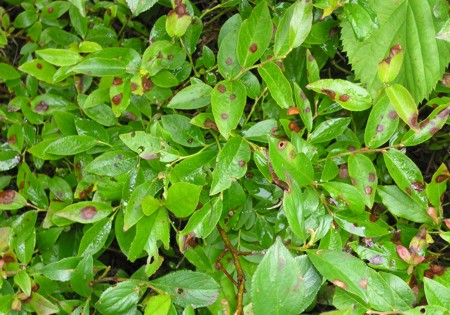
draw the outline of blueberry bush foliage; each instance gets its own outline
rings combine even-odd
[[[449,244],[450,240],[450,196],[447,190],[450,144],[450,74],[446,73],[450,59],[449,4],[444,0],[190,0],[67,0],[4,0],[0,12],[0,314],[303,314],[450,314]]]

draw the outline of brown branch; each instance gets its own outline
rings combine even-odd
[[[243,315],[243,297],[245,290],[245,276],[241,264],[240,264],[238,252],[229,240],[227,235],[223,229],[221,228],[220,224],[217,224],[217,228],[222,238],[226,248],[230,253],[232,257],[236,270],[237,274],[237,278],[238,292],[236,297],[237,301],[236,310],[235,315]],[[225,253],[222,256],[223,259],[223,256]],[[219,264],[221,267],[220,263]]]

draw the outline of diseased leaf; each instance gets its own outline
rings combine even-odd
[[[56,71],[55,67],[49,63],[43,60],[39,59],[35,59],[22,64],[18,69],[21,71],[29,74],[33,76],[39,80],[49,83],[53,83],[53,77]]]
[[[390,86],[385,90],[388,97],[391,103],[395,109],[399,117],[414,130],[419,130],[418,121],[418,111],[417,106],[408,90],[399,84],[395,84]]]
[[[27,201],[22,195],[17,192],[13,190],[3,190],[5,191],[0,191],[0,210],[15,210],[23,208],[27,203]]]
[[[54,213],[54,216],[65,218],[71,221],[80,223],[85,224],[97,222],[106,217],[114,210],[109,204],[99,202],[87,201],[83,201],[68,206],[63,209],[58,211]]]
[[[348,161],[348,167],[349,175],[351,176],[353,185],[356,186],[364,200],[365,204],[370,208],[372,208],[374,201],[377,185],[378,179],[376,170],[374,165],[370,159],[366,156],[362,154],[357,154],[349,156]]]
[[[136,166],[138,160],[136,154],[128,151],[119,150],[117,151],[110,151],[103,154],[98,157],[86,166],[85,169],[86,171],[97,175],[108,176],[116,176],[125,173],[131,169]]]
[[[372,148],[376,148],[384,144],[390,139],[397,129],[399,122],[398,115],[388,97],[385,95],[379,99],[373,107],[370,113],[367,123],[365,127],[364,136],[364,140],[367,147]]]

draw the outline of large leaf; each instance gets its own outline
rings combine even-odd
[[[188,305],[195,307],[200,307],[207,306],[215,302],[219,293],[219,286],[212,277],[207,274],[184,270],[186,271],[181,271],[173,272],[155,280],[151,281],[151,285],[166,292],[171,296],[174,303],[184,307]]]
[[[252,279],[252,301],[255,314],[298,314],[305,310],[312,301],[321,284],[321,278],[312,266],[308,258],[304,256],[293,258],[278,237],[274,245],[271,246],[258,266],[256,271]]]
[[[450,310],[450,289],[442,284],[434,280],[428,278],[424,278],[424,282],[425,294],[428,304],[432,305],[436,305],[444,307]]]
[[[128,6],[134,15],[136,16],[143,12],[148,10],[149,9],[155,4],[159,1],[155,0],[148,0],[144,1],[136,0],[126,0],[126,2]]]
[[[217,166],[213,173],[213,182],[212,180],[210,195],[214,195],[230,187],[233,181],[244,176],[247,170],[247,164],[250,159],[250,154],[251,154],[249,146],[242,137],[234,137],[228,141],[217,157]]]
[[[279,66],[273,62],[269,62],[258,68],[258,72],[261,76],[266,84],[272,96],[278,105],[283,108],[288,108],[294,105],[292,94],[292,90],[288,80],[287,80]]]
[[[373,96],[383,86],[377,75],[378,63],[382,61],[389,53],[390,48],[396,44],[400,44],[403,49],[404,55],[402,67],[395,83],[399,83],[407,88],[417,103],[428,96],[450,61],[450,43],[437,39],[436,35],[446,21],[447,17],[436,18],[433,10],[438,0],[373,0],[370,7],[376,12],[380,27],[372,33],[369,39],[361,42],[357,39],[350,23],[342,22],[342,36],[343,44],[357,77],[366,84]]]
[[[173,213],[178,217],[187,217],[196,209],[201,191],[203,187],[194,184],[183,182],[178,182],[173,184],[167,191],[167,197],[165,202],[165,206]]]
[[[135,280],[127,280],[105,290],[101,295],[98,301],[96,302],[95,307],[101,314],[123,314],[134,313],[137,307],[137,304],[144,290],[139,284],[139,282]]]
[[[212,89],[209,85],[202,83],[196,83],[198,84],[191,85],[183,89],[174,96],[167,106],[170,108],[179,109],[183,109],[187,110],[200,108],[210,104],[211,100],[211,93]]]

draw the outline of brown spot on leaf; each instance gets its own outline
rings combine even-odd
[[[346,94],[343,94],[339,96],[339,100],[343,102],[345,102],[349,100],[350,98],[350,96]]]
[[[315,60],[314,56],[311,54],[308,56],[308,60],[311,62]]]
[[[228,65],[232,65],[233,61],[232,58],[228,57],[226,60],[226,64]]]
[[[159,51],[157,55],[158,60],[159,59],[163,59],[164,56],[163,55],[161,51]]]
[[[242,160],[241,159],[238,163],[238,164],[240,167],[244,167],[246,164],[246,162]]]
[[[396,119],[398,116],[397,112],[393,110],[394,111],[390,111],[389,114],[389,118],[392,119]]]
[[[167,58],[169,61],[173,59],[175,57],[172,55],[168,55]]]
[[[337,280],[333,280],[332,283],[336,286],[341,288],[345,290],[347,289],[347,286],[343,281],[339,280],[335,279]]]
[[[417,129],[419,128],[418,125],[418,116],[415,112],[408,120],[410,124],[413,128]]]
[[[122,93],[120,93],[118,94],[114,96],[113,95],[112,102],[115,105],[119,105],[121,103],[122,99]]]
[[[82,219],[89,220],[93,218],[96,215],[97,211],[96,207],[92,206],[88,206],[81,209],[81,215]]]
[[[190,138],[186,141],[190,144],[193,143],[194,139],[193,141],[193,138]]]
[[[289,128],[292,132],[296,132],[296,133],[300,132],[301,128],[300,127],[296,122],[291,121],[289,124]]]
[[[230,100],[234,100],[236,97],[237,96],[233,93],[234,94],[230,94],[229,98]]]
[[[429,122],[429,118],[425,119],[425,120],[421,122],[419,126],[421,127],[419,128],[423,128],[427,126]]]
[[[115,77],[113,81],[113,85],[118,86],[116,85],[120,85],[124,82],[123,81],[121,78],[117,77]]]
[[[89,185],[87,189],[83,190],[79,195],[80,200],[81,199],[83,199],[91,192],[92,192],[93,187],[94,187],[92,183],[91,185]]]
[[[424,190],[425,188],[423,184],[417,181],[416,181],[412,183],[411,186],[414,190],[420,192]]]
[[[210,128],[215,130],[219,130],[217,128],[217,126],[211,119],[207,118],[204,123],[204,125],[206,128]]]
[[[186,15],[190,16],[189,15],[186,10],[186,6],[182,3],[182,0],[175,0],[175,5],[176,5],[174,9],[169,12],[168,15],[177,14],[178,18],[180,18]]]
[[[446,119],[450,113],[450,106],[448,107],[447,107],[443,109],[438,113],[438,117],[442,119]]]
[[[378,124],[376,128],[377,133],[378,132],[382,132],[384,130],[384,126],[382,124]]]
[[[123,155],[122,154],[118,154],[117,157],[117,159],[122,160],[123,159]]]
[[[349,152],[350,151],[355,151],[356,150],[355,146],[351,145],[347,148]]]
[[[16,192],[12,190],[8,190],[0,192],[0,204],[4,204],[5,205],[10,204],[13,202]]]
[[[37,69],[41,70],[43,67],[41,63],[37,63],[36,65]]]
[[[369,178],[368,178],[370,182],[374,182],[375,180],[375,174],[371,172],[370,174],[369,172]]]
[[[368,279],[365,278],[363,279],[359,282],[360,287],[363,289],[367,289]]]
[[[286,148],[287,144],[287,141],[279,141],[277,145],[277,149],[281,151],[282,151]]]
[[[43,101],[41,101],[34,109],[36,112],[47,111],[49,107],[49,105]]]
[[[131,83],[131,91],[135,91],[138,87],[136,83],[132,82]]]
[[[196,236],[195,232],[191,232],[187,235],[183,236],[182,246],[181,251],[182,253],[188,249],[189,248],[193,248],[197,246],[197,244],[195,240]]]
[[[305,113],[310,113],[311,112],[311,108],[310,107],[306,107],[303,111]]]
[[[224,113],[222,113],[221,116],[222,119],[224,120],[228,119],[228,114]]]
[[[405,190],[409,196],[410,194],[411,196],[411,189],[410,188],[406,188]]]
[[[436,127],[432,127],[429,132],[432,136],[437,133],[440,129]]]
[[[300,110],[296,107],[293,106],[289,107],[289,108],[287,112],[287,115],[292,115],[299,114]]]
[[[365,193],[368,195],[370,195],[371,194],[373,190],[371,186],[366,186],[364,189]]]
[[[158,158],[159,157],[155,154],[154,154],[144,153],[146,154],[141,154],[140,157],[141,157],[145,160],[153,160]]]
[[[225,93],[227,89],[226,88],[224,85],[219,85],[217,88],[220,93]]]
[[[258,47],[256,43],[252,43],[249,48],[249,49],[251,53],[255,53],[257,51]]]
[[[329,96],[331,100],[335,100],[336,93],[334,91],[327,89],[323,89],[321,90],[322,92],[323,93]]]
[[[442,175],[438,175],[435,180],[438,183],[440,183],[444,181],[449,178],[450,178],[450,174],[440,174]]]
[[[339,177],[342,178],[347,178],[349,177],[348,166],[347,164],[341,164],[339,167]]]
[[[53,7],[49,7],[48,9],[47,7],[47,12],[50,14],[54,12],[54,8]]]
[[[149,91],[153,88],[154,85],[152,81],[146,77],[142,77],[142,79],[141,80],[144,93],[148,92]]]
[[[11,145],[16,143],[17,141],[16,135],[11,135],[7,140],[8,144],[9,144]]]

